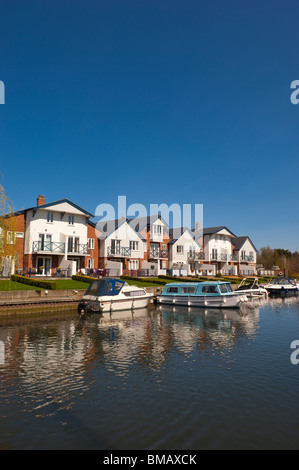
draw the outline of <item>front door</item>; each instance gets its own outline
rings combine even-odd
[[[37,273],[40,275],[50,276],[51,274],[51,258],[42,257],[38,257],[37,260],[37,264],[36,269],[37,267]]]

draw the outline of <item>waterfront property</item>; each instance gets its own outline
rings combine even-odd
[[[1,277],[7,277],[14,272],[22,274],[37,274],[43,276],[50,276],[62,273],[69,276],[78,272],[85,274],[107,274],[114,276],[125,274],[149,276],[166,275],[193,275],[212,276],[217,274],[246,276],[256,274],[256,248],[248,236],[238,237],[225,226],[202,228],[197,223],[195,229],[186,228],[171,228],[160,214],[151,216],[131,219],[126,218],[105,222],[95,222],[92,214],[68,199],[47,203],[44,196],[38,196],[36,206],[2,217],[2,230],[6,230],[5,236],[1,239],[7,241],[4,248],[2,242],[1,269]]]
[[[16,244],[16,258],[15,265],[10,265],[7,271],[25,274],[33,273],[43,276],[50,276],[63,271],[69,276],[81,270],[85,270],[88,266],[89,261],[93,256],[93,264],[98,264],[98,251],[94,249],[97,241],[93,238],[89,238],[89,220],[94,216],[68,199],[59,200],[51,203],[46,203],[44,196],[38,196],[36,206],[10,214],[9,219],[15,221],[16,230],[11,242]]]

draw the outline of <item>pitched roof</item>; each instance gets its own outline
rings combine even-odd
[[[128,218],[128,219],[135,228],[136,230],[141,231],[144,227],[148,227],[152,225],[155,221],[159,219],[164,223],[167,228],[168,226],[168,225],[165,220],[164,220],[160,214],[156,214],[158,215],[153,215],[142,217],[135,217],[137,218],[132,217]]]
[[[68,199],[64,197],[64,199],[59,200],[49,203],[41,205],[37,205],[32,207],[13,212],[14,213],[4,215],[3,217],[22,214],[26,212],[27,211],[31,210],[35,211],[39,209],[44,209],[49,207],[55,205],[63,203],[67,203],[69,204],[78,210],[84,213],[88,216],[90,217],[94,217],[94,215],[79,206]]]
[[[180,228],[169,229],[170,239],[169,244],[173,244],[187,231],[188,231],[196,243],[201,247],[201,246],[196,238],[195,233],[187,227],[178,227]]]
[[[140,238],[141,240],[145,241],[144,239],[128,218],[123,218],[119,219],[116,219],[107,221],[91,222],[92,225],[99,231],[103,231],[103,235],[104,234],[103,238],[106,238],[119,228],[122,224],[123,225],[126,221],[130,227],[135,231]]]
[[[242,247],[246,241],[247,240],[249,240],[251,244],[255,250],[256,252],[257,250],[249,237],[250,236],[242,236],[240,237],[236,237],[232,242],[234,246],[234,250],[239,251]]]

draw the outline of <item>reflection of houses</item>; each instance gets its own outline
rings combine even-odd
[[[20,240],[16,267],[19,272],[31,271],[41,275],[50,275],[61,269],[70,275],[88,267],[89,260],[94,256],[92,263],[97,266],[98,260],[96,246],[96,240],[89,234],[89,219],[94,216],[66,198],[55,202],[46,204],[44,196],[39,196],[37,200],[37,206],[17,212],[11,215],[17,220],[18,228],[15,237]]]

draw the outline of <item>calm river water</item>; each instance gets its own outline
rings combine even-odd
[[[81,319],[76,313],[64,314],[58,319],[49,314],[44,318],[0,318],[0,339],[5,345],[5,363],[0,368],[0,449],[72,449],[139,450],[262,449],[299,449],[299,366],[291,363],[291,343],[299,338],[299,298],[288,298],[250,302],[241,310],[213,310],[178,308],[160,308],[102,316],[94,315]]]

